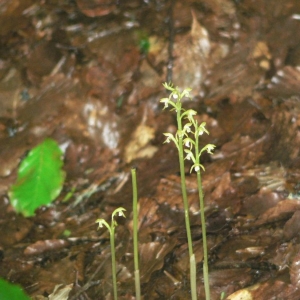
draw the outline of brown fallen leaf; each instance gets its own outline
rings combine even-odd
[[[142,158],[146,158],[144,157],[150,158],[154,155],[158,148],[150,144],[150,141],[154,138],[155,134],[155,129],[152,127],[142,124],[140,124],[133,133],[131,139],[125,148],[124,159],[127,163],[128,163],[135,159]]]
[[[25,248],[24,253],[26,255],[36,255],[41,254],[48,251],[58,250],[67,247],[69,244],[69,242],[65,240],[59,239],[55,239],[51,240],[48,240],[38,241],[30,245]]]
[[[116,9],[116,5],[114,1],[106,0],[76,0],[77,4],[82,13],[89,17],[96,17],[103,16],[107,15],[111,13]]]
[[[283,220],[286,218],[290,217],[295,211],[300,209],[300,202],[296,200],[285,199],[287,200],[280,201],[276,206],[269,209],[259,217],[257,221],[254,224],[254,226],[258,226],[260,225],[278,221]]]
[[[300,212],[298,209],[293,215],[285,224],[283,230],[284,237],[286,240],[290,240],[295,237],[299,235],[300,227]]]
[[[140,244],[139,248],[140,258],[140,270],[141,282],[144,283],[149,281],[151,276],[153,272],[162,268],[164,264],[164,260],[165,256],[173,250],[176,244],[176,239],[167,239],[164,243],[160,242],[153,242]]]

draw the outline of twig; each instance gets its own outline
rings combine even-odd
[[[173,55],[174,41],[174,29],[173,10],[175,0],[170,0],[169,15],[168,25],[169,29],[169,36],[168,55],[167,74],[166,78],[166,82],[170,83],[171,81],[172,83],[173,69],[173,63],[174,59]]]

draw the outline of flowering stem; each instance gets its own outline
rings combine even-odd
[[[110,235],[111,256],[112,276],[113,284],[113,288],[114,300],[118,300],[117,291],[117,278],[116,269],[115,248],[115,227],[118,225],[114,218],[116,214],[119,216],[125,217],[124,211],[126,210],[122,207],[119,207],[113,211],[111,218],[111,225],[110,225],[103,219],[98,219],[97,218],[96,223],[98,223],[98,228],[103,228],[103,224],[108,230]]]
[[[190,280],[192,300],[197,300],[196,277],[196,267],[195,256],[193,252],[193,248],[190,225],[189,210],[185,180],[184,159],[193,160],[192,170],[196,171],[200,205],[200,210],[203,241],[203,272],[206,300],[210,299],[208,268],[208,256],[206,234],[206,225],[204,211],[204,207],[203,192],[201,178],[201,167],[204,171],[204,167],[200,162],[200,157],[203,151],[212,154],[212,150],[216,147],[212,144],[208,144],[199,151],[199,136],[204,133],[209,134],[209,133],[205,127],[206,123],[202,122],[199,126],[197,120],[193,117],[198,113],[191,109],[186,110],[182,108],[181,99],[184,97],[190,98],[189,93],[192,90],[188,88],[181,93],[177,87],[175,88],[170,84],[164,83],[163,86],[172,93],[167,98],[163,98],[159,101],[164,104],[164,108],[170,107],[177,112],[177,123],[178,129],[175,136],[171,133],[163,133],[166,137],[165,143],[174,142],[178,150],[181,180],[182,195],[183,199],[185,218],[185,222],[187,234],[190,263]],[[183,128],[182,123],[182,119],[187,119],[188,121]],[[183,143],[188,148],[183,150]],[[193,134],[195,139],[194,140],[189,136]],[[190,128],[194,126],[194,131]],[[184,158],[184,151],[186,155]],[[193,147],[195,152],[193,153]]]
[[[183,138],[179,133],[178,142],[179,159],[180,169],[181,181],[181,185],[183,200],[185,216],[185,222],[186,226],[188,243],[189,255],[190,257],[193,253],[193,250],[191,234],[190,225],[189,213],[189,209],[187,195],[185,180],[184,158],[183,143]],[[182,131],[181,110],[177,109],[177,118],[178,132],[182,132]]]
[[[115,231],[115,226],[112,224],[110,232],[110,238],[111,254],[112,272],[113,287],[114,299],[115,300],[119,299],[118,298],[117,291],[117,284],[116,267],[115,249],[115,237],[114,239]]]
[[[201,168],[198,168],[200,169],[196,172],[197,174],[197,182],[199,197],[200,207],[201,225],[202,231],[203,253],[203,274],[204,282],[205,294],[206,300],[210,300],[209,274],[208,267],[208,252],[207,248],[206,229],[206,225],[204,209],[204,199],[202,183],[201,176]],[[195,149],[196,164],[200,165],[199,144],[199,140],[200,139],[196,138]],[[196,134],[197,136],[197,132],[196,130]]]
[[[204,284],[205,290],[206,300],[209,300],[210,298],[209,275],[208,266],[208,252],[207,247],[206,230],[206,226],[204,210],[203,189],[202,190],[201,174],[200,169],[197,173],[197,181],[199,193],[200,205],[201,226],[202,230],[203,251],[203,270]]]
[[[190,279],[192,294],[192,300],[196,300],[197,298],[195,287],[196,287],[196,279],[195,272],[196,265],[195,260],[191,260],[191,258],[194,254],[193,253],[193,249],[191,233],[190,225],[189,210],[187,194],[186,188],[185,177],[184,159],[183,142],[182,126],[181,109],[181,104],[179,101],[177,109],[176,107],[177,112],[177,116],[178,136],[178,142],[179,160],[181,180],[181,185],[182,193],[184,208],[185,219],[185,223],[187,234],[189,254],[190,259],[190,263],[194,263],[194,265],[190,265]]]

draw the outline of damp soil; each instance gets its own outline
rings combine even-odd
[[[189,261],[181,195],[178,159],[174,145],[164,143],[164,132],[176,132],[174,113],[162,109],[159,99],[167,95],[161,84],[168,79],[181,88],[192,87],[193,101],[184,101],[184,106],[198,111],[198,120],[206,123],[210,134],[201,138],[201,144],[211,143],[217,145],[213,155],[204,155],[202,159],[206,171],[202,173],[205,200],[208,240],[211,299],[243,299],[295,299],[300,299],[300,224],[300,135],[298,131],[300,124],[300,3],[296,0],[250,0],[146,1],[64,0],[46,1],[20,0],[2,2],[0,16],[0,276],[11,282],[19,284],[32,299],[48,299],[57,287],[72,290],[62,299],[112,299],[112,289],[109,238],[107,230],[97,230],[96,218],[109,220],[113,210],[122,205],[126,210],[126,219],[118,219],[116,242],[119,299],[134,299],[132,232],[132,197],[130,171],[132,167],[137,168],[139,196],[139,243],[142,292],[144,299],[190,299],[189,284]],[[8,190],[16,179],[18,166],[27,153],[47,137],[55,139],[63,150],[66,179],[61,194],[50,206],[38,208],[34,217],[27,218],[15,213],[9,201]],[[205,299],[202,274],[202,240],[195,174],[191,174],[187,163],[186,176],[194,247],[197,263],[197,291],[199,299]]]

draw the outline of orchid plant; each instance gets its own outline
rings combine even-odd
[[[118,224],[115,219],[116,214],[117,216],[126,218],[124,211],[126,211],[126,209],[122,207],[119,207],[113,211],[111,218],[111,224],[109,225],[106,220],[102,219],[98,219],[97,218],[96,223],[98,223],[98,228],[102,228],[104,226],[103,225],[108,229],[110,236],[111,255],[112,271],[113,286],[114,300],[118,300],[117,291],[117,282],[116,273],[117,275],[116,269],[115,248],[115,229]]]
[[[166,137],[165,143],[169,143],[173,141],[178,150],[181,179],[181,185],[185,216],[185,223],[186,227],[190,260],[190,273],[191,295],[193,300],[197,300],[196,279],[196,267],[195,256],[193,252],[193,247],[190,227],[189,210],[185,180],[184,160],[192,160],[193,164],[189,172],[195,171],[197,174],[197,181],[199,196],[203,243],[203,271],[206,300],[210,299],[209,281],[208,272],[208,256],[206,236],[206,227],[204,209],[204,198],[201,177],[201,169],[205,170],[203,165],[201,163],[201,154],[205,151],[211,154],[215,147],[213,144],[208,144],[202,148],[199,147],[199,137],[205,133],[209,134],[208,130],[204,127],[207,123],[203,122],[199,125],[197,120],[194,118],[198,113],[194,110],[190,109],[186,110],[182,107],[182,99],[187,98],[191,99],[190,93],[191,89],[187,88],[182,91],[177,87],[174,88],[172,84],[164,83],[163,86],[170,92],[169,97],[160,99],[160,102],[164,104],[164,109],[169,107],[176,112],[177,120],[177,131],[174,136],[172,133],[163,133]],[[187,122],[183,125],[184,120]]]

